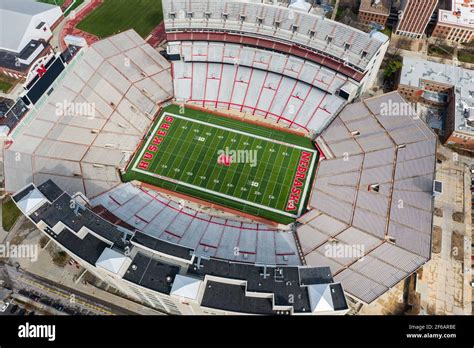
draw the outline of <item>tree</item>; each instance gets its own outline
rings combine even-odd
[[[67,264],[68,260],[68,256],[66,252],[62,251],[58,252],[53,256],[53,262],[59,267],[63,267]]]
[[[397,60],[391,60],[388,65],[385,69],[384,72],[384,76],[387,78],[389,78],[395,73],[402,68],[402,62]]]

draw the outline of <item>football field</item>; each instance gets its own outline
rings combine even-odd
[[[137,180],[194,197],[219,205],[282,223],[290,223],[303,212],[310,190],[311,181],[317,161],[318,153],[309,139],[292,134],[190,109],[180,111],[178,106],[173,105],[166,108],[158,118],[130,164],[124,177],[125,181]]]

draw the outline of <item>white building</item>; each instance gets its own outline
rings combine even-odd
[[[28,68],[48,47],[48,42],[52,36],[52,30],[56,27],[63,17],[60,7],[30,0],[0,0],[0,69],[2,69],[4,74],[17,78],[25,77],[25,72]]]
[[[260,265],[221,260],[200,255],[198,251],[168,242],[158,240],[141,232],[129,230],[112,224],[81,205],[50,180],[39,186],[29,185],[15,195],[13,199],[21,211],[44,233],[76,260],[83,267],[102,280],[107,282],[123,293],[153,308],[172,314],[207,314],[324,315],[344,314],[349,310],[341,284],[335,283],[328,267],[320,267]]]

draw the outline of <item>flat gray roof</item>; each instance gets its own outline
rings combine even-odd
[[[411,57],[404,57],[400,81],[400,84],[415,87],[421,87],[424,80],[436,82],[454,86],[456,108],[454,129],[460,131],[474,134],[474,127],[469,127],[466,122],[465,111],[467,109],[469,118],[474,119],[474,71],[460,67],[451,65],[438,63]]]

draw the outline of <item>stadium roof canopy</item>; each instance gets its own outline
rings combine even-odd
[[[158,105],[172,97],[170,65],[159,53],[150,46],[134,31],[127,31],[82,49],[51,86],[53,92],[49,95],[44,95],[11,133],[13,143],[5,152],[5,179],[7,192],[15,192],[31,182],[39,184],[50,178],[54,180],[69,193],[81,192],[92,198],[121,183],[117,168],[126,163],[128,155],[132,154],[158,110]]]
[[[343,284],[345,291],[368,304],[416,270],[430,258],[431,245],[433,191],[437,138],[423,121],[413,116],[411,107],[396,91],[347,106],[316,141],[326,157],[318,166],[310,205],[313,209],[300,219],[304,225],[298,228],[297,233],[307,265],[329,266],[337,281]]]
[[[36,28],[42,22],[50,26],[56,22],[62,15],[61,9],[57,6],[39,2],[32,0],[0,0],[0,50],[6,50],[15,52],[19,52],[32,40],[39,38],[35,31],[43,28]]]

